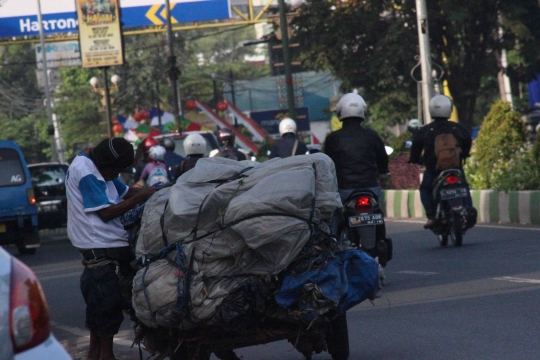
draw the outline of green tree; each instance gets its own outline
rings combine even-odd
[[[490,111],[484,119],[481,130],[476,140],[470,163],[466,170],[472,187],[479,189],[501,188],[502,183],[509,184],[505,179],[511,171],[524,157],[523,154],[527,151],[525,147],[526,143],[526,128],[518,113],[512,110],[509,104],[505,102],[499,101],[494,103]]]
[[[417,21],[414,0],[372,0],[343,2],[336,0],[307,0],[295,22],[298,40],[305,44],[303,60],[315,69],[330,69],[342,80],[344,90],[362,86],[367,102],[373,104],[391,97],[383,108],[389,113],[385,115],[390,123],[397,121],[396,116],[413,115],[416,84],[408,74],[416,63],[415,57],[418,53]],[[477,98],[485,75],[496,77],[498,69],[496,54],[502,47],[512,49],[519,54],[520,62],[512,65],[508,72],[518,80],[528,80],[534,71],[540,70],[540,36],[536,20],[540,19],[540,8],[535,0],[520,0],[516,2],[505,0],[456,1],[452,0],[436,0],[427,2],[429,22],[429,32],[433,59],[445,69],[442,81],[446,80],[458,111],[460,122],[469,129],[473,127]],[[501,42],[498,37],[498,14],[502,15],[505,38]]]

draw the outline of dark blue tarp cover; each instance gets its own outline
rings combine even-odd
[[[285,276],[282,286],[276,296],[276,301],[281,307],[288,308],[290,307],[301,298],[303,291],[303,286],[309,283],[313,283],[318,285],[324,295],[338,306],[339,314],[343,314],[347,310],[365,300],[373,294],[378,285],[378,264],[373,258],[362,251],[352,249],[336,253],[334,258],[329,258],[327,264],[324,269],[319,269],[297,274],[293,274]],[[303,307],[301,301],[298,306]]]

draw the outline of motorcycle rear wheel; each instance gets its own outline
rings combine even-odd
[[[462,246],[463,236],[463,226],[462,219],[463,219],[461,214],[457,213],[453,215],[453,218],[451,232],[452,241],[455,247],[459,247]]]
[[[448,235],[444,234],[446,235],[438,235],[438,239],[441,247],[446,247],[448,244]]]

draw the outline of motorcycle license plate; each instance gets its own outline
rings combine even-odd
[[[466,188],[455,188],[453,189],[442,189],[440,192],[441,200],[447,200],[456,198],[467,197],[468,193]]]
[[[349,217],[349,225],[350,227],[354,227],[372,225],[380,225],[384,224],[383,215],[381,214],[362,214],[364,215],[353,216]]]

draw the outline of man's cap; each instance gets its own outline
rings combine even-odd
[[[134,161],[134,150],[132,144],[125,139],[113,137],[102,141],[95,147],[91,151],[91,155],[96,164],[100,166],[122,169],[132,165]]]

